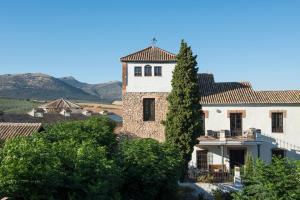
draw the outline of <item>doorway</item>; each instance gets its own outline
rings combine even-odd
[[[230,167],[232,170],[235,166],[239,166],[240,167],[245,164],[245,154],[246,150],[244,149],[232,149],[230,150],[229,151]]]

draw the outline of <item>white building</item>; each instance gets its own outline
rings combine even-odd
[[[228,169],[232,168],[237,165],[244,165],[246,153],[251,154],[254,158],[258,157],[268,162],[271,161],[272,155],[279,155],[293,159],[300,159],[300,91],[254,91],[250,83],[244,82],[215,82],[214,78],[212,74],[199,74],[199,81],[201,93],[201,103],[203,112],[204,136],[199,137],[199,143],[194,149],[191,164],[195,167],[205,169],[213,165]]]
[[[225,82],[221,83],[215,82],[214,78],[212,74],[199,74],[199,83],[201,95],[201,102],[203,113],[203,135],[199,139],[199,144],[195,146],[190,165],[205,170],[212,168],[219,168],[223,170],[228,170],[235,166],[244,164],[246,154],[251,154],[266,161],[270,161],[273,155],[280,155],[295,159],[300,159],[300,90],[294,91],[254,91],[250,83],[242,82]],[[157,47],[152,46],[137,52],[121,58],[122,65],[123,91],[123,131],[140,137],[156,139],[160,141],[164,141],[164,128],[161,122],[165,119],[167,111],[168,105],[166,98],[171,90],[171,85],[172,73],[176,64],[176,55],[168,52]]]

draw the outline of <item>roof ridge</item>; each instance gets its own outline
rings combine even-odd
[[[257,90],[257,92],[300,92],[300,90]]]
[[[176,56],[176,54],[170,52],[163,49],[159,47],[156,46],[151,48],[156,48],[164,52],[172,55],[172,56]]]
[[[176,54],[174,54],[159,47],[154,46],[150,46],[148,47],[143,49],[125,56],[121,57],[120,60],[122,62],[135,62],[133,61],[140,62],[146,62],[144,61],[152,62],[150,61],[159,62],[176,62]]]
[[[25,122],[26,123],[18,122],[0,122],[0,125],[42,125],[42,123],[37,123],[33,122],[35,123]]]
[[[154,47],[150,46],[148,47],[147,47],[143,49],[136,52],[134,52],[120,58],[120,60],[121,60],[126,57],[131,56],[135,54],[139,53],[148,49],[150,49]]]

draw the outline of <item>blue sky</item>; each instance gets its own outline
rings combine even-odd
[[[135,0],[120,1],[112,0],[108,1],[50,0],[18,0],[0,0],[0,74],[12,73],[39,72],[49,74],[57,77],[72,76],[82,81],[96,83],[114,80],[121,80],[121,65],[118,58],[127,54],[149,46],[153,37],[157,38],[159,47],[174,53],[178,52],[180,40],[185,39],[192,47],[194,53],[198,55],[198,64],[200,72],[207,72],[214,73],[217,81],[251,81],[255,89],[300,89],[300,1],[296,0],[235,0],[197,0],[193,1],[171,0],[133,1]]]

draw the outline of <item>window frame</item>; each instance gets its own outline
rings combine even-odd
[[[162,75],[162,66],[154,66],[154,76],[161,77]],[[157,74],[156,72],[156,69],[160,69],[159,72],[161,73]]]
[[[150,65],[145,65],[144,68],[144,76],[147,77],[151,77],[152,75],[152,66]],[[146,69],[150,69],[150,73],[147,72]]]
[[[230,130],[231,136],[241,136],[243,133],[243,113],[230,113]],[[238,118],[237,116],[241,117],[240,118],[240,124],[239,122],[240,128],[237,128],[238,124],[237,118]],[[232,121],[233,120],[235,121]]]
[[[134,76],[137,77],[142,77],[142,67],[140,66],[135,66],[134,69]],[[140,71],[141,72],[137,74],[136,69],[139,69]]]
[[[271,115],[271,129],[272,133],[284,133],[284,122],[283,117],[284,119],[284,113],[282,112],[272,112]]]
[[[144,122],[151,121],[155,121],[155,98],[143,98],[143,120]]]

